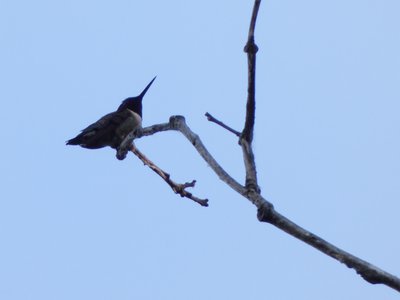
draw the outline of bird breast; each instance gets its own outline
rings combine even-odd
[[[136,113],[128,109],[127,109],[125,113],[125,117],[124,120],[118,128],[117,131],[117,135],[122,138],[124,138],[131,132],[136,130],[141,127],[142,118]]]

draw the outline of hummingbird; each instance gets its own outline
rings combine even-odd
[[[142,101],[144,96],[156,78],[155,76],[138,96],[126,98],[120,105],[117,110],[106,115],[84,129],[76,137],[71,139],[66,142],[66,145],[78,145],[84,148],[91,149],[98,149],[108,146],[118,151],[119,147],[122,142],[130,132],[140,130],[142,122]],[[123,159],[124,157],[118,157],[117,153],[117,159]]]

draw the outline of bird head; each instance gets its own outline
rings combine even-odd
[[[142,117],[142,101],[144,96],[156,78],[155,76],[141,93],[138,96],[134,97],[130,97],[124,100],[118,108],[117,111],[121,111],[125,109],[127,109],[131,110],[136,113],[141,117]]]

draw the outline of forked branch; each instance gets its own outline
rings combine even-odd
[[[186,123],[184,116],[172,116],[168,123],[158,124],[144,128],[139,137],[148,136],[161,132],[171,130],[178,131],[184,135],[195,148],[200,155],[208,164],[221,180],[256,206],[258,210],[257,216],[259,221],[269,223],[311,246],[325,254],[335,259],[353,269],[368,282],[374,284],[384,284],[400,292],[400,279],[393,275],[341,249],[326,241],[320,237],[294,223],[276,211],[272,203],[266,200],[261,194],[247,188],[239,183],[224,170],[209,152],[198,135],[193,132]]]
[[[246,116],[244,128],[240,135],[239,141],[242,147],[243,154],[246,171],[246,182],[244,186],[233,178],[225,171],[208,151],[202,142],[199,136],[190,129],[182,116],[172,116],[168,123],[158,124],[144,128],[141,132],[135,133],[127,137],[117,155],[122,155],[129,149],[133,150],[130,146],[133,139],[151,135],[159,132],[171,130],[179,131],[186,137],[221,180],[256,206],[258,210],[258,216],[259,221],[269,223],[342,263],[353,269],[368,282],[374,284],[384,284],[400,292],[400,279],[393,275],[345,251],[331,244],[320,237],[301,227],[280,214],[275,210],[273,205],[262,196],[258,186],[255,161],[252,146],[255,118],[255,89],[256,55],[258,48],[254,41],[254,34],[257,16],[261,0],[255,0],[249,31],[248,40],[244,49],[248,57],[248,93],[246,109]],[[159,175],[174,189],[169,181],[169,176],[159,168],[150,167]],[[216,123],[235,134],[235,131],[221,122],[212,121]],[[133,152],[140,158],[139,152]]]

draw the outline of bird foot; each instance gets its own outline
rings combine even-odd
[[[125,149],[117,148],[116,153],[116,158],[119,160],[124,160],[126,158],[128,151],[129,150]]]

